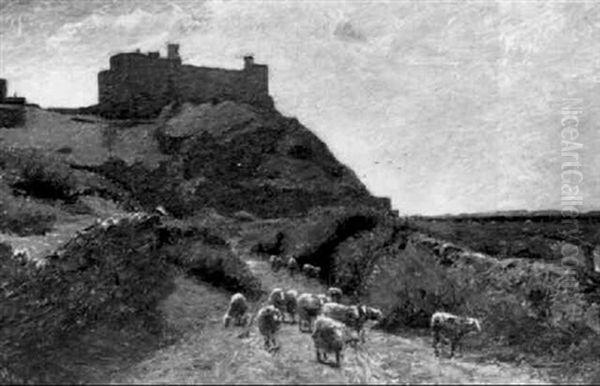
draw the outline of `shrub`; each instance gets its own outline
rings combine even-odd
[[[55,213],[49,206],[21,197],[14,197],[10,189],[4,184],[0,183],[0,232],[11,232],[20,236],[35,235],[42,235],[51,230],[56,219]]]
[[[188,273],[197,277],[216,286],[221,286],[232,292],[242,292],[252,299],[256,299],[262,295],[261,282],[253,275],[245,262],[232,253],[229,249],[207,244],[201,241],[192,241],[182,242],[166,248],[168,261],[182,268]]]
[[[0,166],[3,168],[9,184],[14,188],[28,195],[41,198],[46,198],[68,200],[72,200],[76,192],[77,184],[76,179],[71,176],[71,171],[69,166],[53,155],[46,154],[39,150],[31,148],[24,149],[12,148],[2,148],[0,151]]]
[[[364,232],[368,232],[375,228],[378,224],[382,224],[381,230],[386,228],[383,224],[385,220],[384,213],[371,208],[349,208],[340,207],[336,208],[316,208],[312,210],[307,219],[301,225],[294,225],[287,230],[286,234],[289,239],[285,252],[290,255],[295,256],[300,266],[306,263],[321,267],[321,277],[327,279],[331,283],[343,282],[342,286],[353,287],[357,284],[351,280],[339,279],[338,275],[345,276],[344,269],[353,270],[351,263],[345,264],[347,258],[355,262],[365,260],[343,254],[336,256],[335,251],[345,241]],[[355,272],[362,272],[366,269],[360,264]]]
[[[284,244],[285,235],[283,231],[277,231],[271,232],[262,236],[255,244],[251,246],[250,250],[252,253],[270,255],[280,255],[284,250]]]
[[[374,261],[368,277],[361,288],[367,301],[383,309],[384,315],[383,328],[393,328],[401,326],[427,327],[431,315],[438,310],[478,317],[483,320],[483,333],[473,339],[473,344],[480,345],[494,343],[496,347],[506,346],[536,355],[552,353],[561,358],[568,351],[570,357],[582,357],[578,353],[596,349],[589,342],[600,330],[600,307],[588,287],[583,287],[580,272],[524,259],[516,259],[500,261],[488,256],[485,264],[473,264],[474,260],[467,257],[456,257],[448,268],[444,266],[427,249],[410,241],[402,251],[369,247],[369,238],[371,245],[382,244],[374,234],[368,238],[364,235],[347,243],[338,253],[348,255],[347,259]]]
[[[22,189],[28,194],[36,197],[45,198],[64,199],[68,200],[72,198],[74,191],[75,183],[70,176],[70,172],[67,167],[53,162],[46,163],[46,160],[34,158],[24,163],[21,173],[21,180],[15,184],[15,188]]]
[[[158,248],[159,244],[155,234],[156,218],[132,216],[105,230],[98,225],[91,227],[70,241],[52,256],[47,257],[47,264],[39,269],[27,263],[4,257],[1,261],[0,277],[2,284],[0,295],[1,312],[0,349],[2,353],[2,367],[8,369],[9,373],[39,381],[38,372],[44,372],[44,352],[57,345],[66,334],[76,333],[99,322],[118,326],[133,319],[153,321],[156,303],[171,289],[170,271]]]
[[[382,252],[374,265],[372,272],[364,284],[364,291],[368,303],[380,308],[384,313],[384,319],[381,324],[382,327],[391,329],[403,325],[414,327],[427,327],[431,316],[435,311],[444,310],[451,312],[461,303],[455,285],[447,276],[443,268],[437,265],[433,257],[413,244],[409,242],[404,249],[399,251],[391,249]]]
[[[56,150],[57,153],[62,154],[70,154],[74,151],[73,150],[71,147],[67,146],[63,147],[62,147]]]
[[[447,270],[448,279],[455,283],[459,301],[455,308],[456,312],[481,317],[485,326],[480,341],[496,342],[500,345],[510,346],[524,352],[538,355],[551,354],[565,359],[564,353],[569,352],[568,358],[577,356],[579,346],[588,350],[593,346],[583,344],[586,340],[598,335],[600,316],[597,303],[590,303],[583,291],[576,271],[515,258],[509,265],[497,262],[484,272],[476,274],[471,266],[459,263]]]
[[[201,241],[209,246],[220,247],[222,248],[228,245],[226,240],[222,237],[215,233],[215,229],[195,225],[185,220],[173,219],[169,220],[164,220],[158,230],[159,237],[162,242],[171,245],[175,244],[183,239],[186,241]]]
[[[396,255],[405,247],[406,239],[404,232],[401,232],[401,228],[395,225],[391,226],[387,224],[383,223],[373,229],[365,231],[350,237],[339,245],[333,255],[333,274],[331,277],[333,284],[339,287],[346,293],[355,292],[357,296],[365,295],[368,284],[368,280],[374,269],[377,262],[384,257],[390,255]]]
[[[152,169],[147,169],[141,161],[128,166],[122,159],[111,158],[99,167],[90,169],[121,185],[125,189],[148,211],[152,211],[156,207],[161,205],[172,215],[179,218],[192,214],[196,208],[196,203],[183,187],[184,181],[176,163],[161,162],[158,168]]]

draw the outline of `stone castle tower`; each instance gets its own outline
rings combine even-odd
[[[244,67],[240,70],[231,70],[218,68],[200,67],[183,64],[180,57],[178,44],[167,44],[167,57],[161,57],[159,52],[149,52],[145,54],[138,51],[113,55],[110,59],[110,68],[98,73],[99,97],[98,111],[103,116],[127,118],[152,117],[158,115],[164,106],[174,101],[200,103],[224,100],[231,100],[263,106],[270,107],[273,103],[268,91],[268,66],[254,63],[253,56],[244,56]]]

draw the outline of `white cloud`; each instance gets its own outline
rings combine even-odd
[[[357,171],[374,193],[390,196],[403,212],[437,213],[558,206],[556,164],[557,110],[549,102],[562,96],[569,87],[577,89],[569,74],[593,77],[600,62],[600,29],[595,28],[600,6],[556,3],[491,2],[449,3],[325,1],[212,1],[205,3],[184,1],[120,2],[98,8],[80,3],[79,13],[41,20],[43,13],[30,13],[33,22],[55,23],[55,27],[19,38],[6,32],[1,49],[3,71],[13,87],[33,101],[48,105],[83,105],[96,102],[96,73],[107,66],[109,55],[125,50],[164,50],[165,41],[179,41],[184,62],[198,65],[240,67],[242,54],[253,51],[258,61],[270,64],[270,87],[279,109],[298,118],[329,144],[334,154]],[[590,185],[590,205],[600,206],[591,196],[600,196],[600,184]],[[393,157],[394,163],[373,165],[373,160]],[[586,94],[591,104],[597,103],[600,95]],[[335,30],[346,33],[344,40],[335,35]],[[586,157],[593,165],[594,156]]]

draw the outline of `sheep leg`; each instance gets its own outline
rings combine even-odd
[[[366,330],[362,329],[358,332],[359,338],[360,336],[360,341],[361,343],[365,343],[365,331]]]
[[[340,367],[341,363],[341,353],[340,351],[336,351],[335,355],[336,357],[336,367]]]
[[[440,338],[438,333],[434,331],[433,336],[433,343],[434,355],[437,357],[439,357],[439,344]]]
[[[317,361],[320,363],[322,363],[321,353],[319,349],[317,347],[316,351]]]
[[[458,340],[452,340],[451,345],[451,349],[450,358],[452,358],[456,351],[457,356],[460,356],[460,345]]]

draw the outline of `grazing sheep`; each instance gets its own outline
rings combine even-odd
[[[268,304],[273,306],[277,308],[281,313],[285,312],[286,308],[286,302],[285,295],[284,291],[280,288],[274,288],[271,292],[268,299]]]
[[[317,297],[321,302],[323,304],[330,302],[332,302],[332,301],[331,297],[325,294],[316,294]]]
[[[328,295],[331,300],[332,301],[336,303],[341,303],[343,293],[341,289],[337,287],[330,287],[327,292]]]
[[[336,361],[335,366],[340,368],[343,350],[348,342],[352,340],[348,334],[344,324],[340,322],[325,316],[319,316],[315,322],[315,327],[311,336],[313,340],[316,352],[317,360],[318,362],[323,363],[327,358],[327,353],[335,353]]]
[[[106,230],[115,225],[118,225],[120,221],[118,218],[113,217],[109,217],[101,221],[97,220],[97,222],[102,229],[105,230]]]
[[[31,261],[31,258],[28,249],[27,249],[23,247],[19,247],[15,249],[14,250],[12,255],[15,260],[23,262],[27,262]]]
[[[435,356],[439,356],[438,344],[443,340],[447,343],[450,343],[451,349],[450,358],[452,358],[457,347],[459,347],[459,342],[462,337],[468,333],[474,331],[480,332],[481,328],[480,321],[475,318],[458,316],[444,312],[435,312],[431,318],[431,328],[433,339],[433,345]]]
[[[256,316],[259,332],[263,335],[265,342],[265,348],[267,351],[276,350],[280,347],[277,341],[276,336],[277,332],[279,331],[282,319],[282,314],[274,305],[268,305],[261,308]]]
[[[367,320],[372,320],[378,322],[380,322],[383,318],[383,314],[381,310],[377,308],[368,306],[364,308],[364,313],[366,316]]]
[[[323,305],[322,310],[323,315],[343,323],[350,328],[356,331],[359,336],[363,324],[366,319],[363,313],[364,311],[364,306],[359,307],[355,305],[349,306],[333,302],[328,302]]]
[[[320,274],[321,270],[321,268],[308,264],[304,264],[302,268],[302,272],[308,277],[318,278]]]
[[[285,264],[282,258],[278,256],[272,255],[271,254],[269,261],[272,270],[276,272],[281,268],[285,266]]]
[[[314,323],[314,319],[318,316],[321,311],[323,303],[321,301],[316,295],[309,293],[302,293],[298,298],[297,304],[297,308],[299,327],[299,332],[306,332],[311,331]],[[304,327],[308,322],[308,330]]]
[[[377,308],[372,307],[362,305],[364,306],[359,307],[359,311],[361,315],[361,319],[359,323],[359,330],[358,332],[360,337],[360,341],[364,343],[365,341],[365,332],[364,325],[366,321],[371,321],[380,322],[383,318],[383,314],[381,310]]]
[[[228,327],[229,323],[233,318],[234,321],[234,325],[242,326],[247,324],[248,320],[247,312],[248,308],[248,304],[246,299],[244,295],[240,293],[237,293],[231,296],[229,306],[223,320],[224,322],[224,327]]]
[[[298,292],[292,289],[285,292],[284,296],[285,298],[285,312],[282,313],[284,323],[285,321],[285,313],[289,314],[291,317],[291,324],[295,323],[295,317],[297,310],[298,302],[297,297],[298,299]]]
[[[293,276],[296,273],[300,271],[300,267],[297,261],[294,257],[290,257],[288,260],[287,264],[287,268],[289,272],[289,274]]]
[[[159,214],[160,215],[164,216],[168,216],[168,213],[165,208],[161,205],[160,205],[155,208],[155,212]]]

